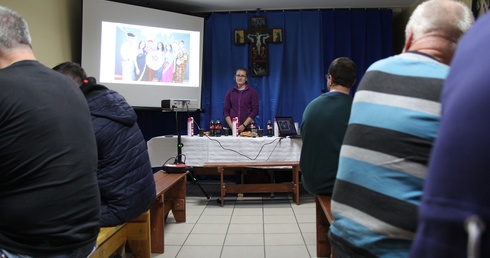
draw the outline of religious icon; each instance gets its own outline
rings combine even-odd
[[[282,43],[283,41],[283,30],[279,28],[273,28],[272,31],[272,43]]]
[[[238,45],[245,44],[245,30],[234,30],[234,43]]]

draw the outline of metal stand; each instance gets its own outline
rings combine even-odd
[[[181,140],[181,125],[180,120],[178,115],[178,111],[177,109],[173,109],[176,115],[176,119],[177,139],[177,156],[175,159],[174,164],[176,164],[185,165],[185,164],[182,160],[182,150],[183,144]],[[207,193],[202,187],[201,185],[194,176],[191,170],[186,167],[186,171],[190,172],[186,175],[191,179],[190,181],[197,185],[208,200],[210,197]]]

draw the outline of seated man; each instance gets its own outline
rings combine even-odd
[[[302,138],[303,143],[301,152],[300,165],[302,173],[302,177],[301,181],[306,190],[312,194],[328,195],[332,194],[335,179],[337,172],[339,155],[340,149],[349,120],[352,102],[352,97],[349,95],[350,89],[355,83],[357,70],[353,61],[346,57],[341,57],[334,60],[330,65],[326,76],[328,92],[311,101],[304,110],[301,126]]]
[[[490,51],[474,51],[486,48],[490,37],[490,13],[478,19],[474,26],[467,32],[458,45],[455,56],[451,64],[451,70],[445,82],[441,102],[442,107],[441,124],[437,141],[431,154],[429,170],[419,211],[419,223],[414,242],[411,249],[410,257],[416,258],[423,257],[439,258],[454,257],[490,257],[490,196],[488,192],[488,184],[490,180],[490,161],[489,157],[490,149],[490,121],[485,111],[490,107],[490,78],[489,73]]]
[[[32,49],[30,33],[26,22],[19,14],[0,5],[0,248],[0,257],[59,257],[86,258],[94,249],[99,231],[100,199],[96,177],[97,161],[97,150],[88,107],[81,92],[73,87],[73,81],[49,69],[37,61]]]
[[[330,228],[329,235],[335,257],[407,257],[417,225],[417,209],[420,202],[430,153],[437,134],[440,121],[440,94],[458,40],[472,24],[474,19],[470,9],[463,2],[443,0],[430,0],[422,3],[413,12],[406,27],[406,41],[402,54],[378,61],[370,66],[361,81],[354,98],[350,120],[340,152],[339,167],[332,197],[331,208],[334,220]]]
[[[103,227],[116,225],[131,221],[149,208],[154,200],[156,195],[155,184],[145,141],[137,123],[137,116],[133,109],[120,94],[96,83],[94,78],[88,78],[84,70],[77,63],[65,62],[52,68],[70,77],[80,88],[87,100],[92,118],[92,122],[98,148],[98,166],[97,175],[101,198],[101,214],[100,225]]]

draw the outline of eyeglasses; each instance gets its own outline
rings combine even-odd
[[[248,77],[245,75],[236,75],[236,77]]]
[[[329,74],[326,74],[325,77],[326,80],[328,81]]]

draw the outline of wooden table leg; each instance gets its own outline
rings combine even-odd
[[[220,189],[221,205],[223,208],[224,204],[224,199],[226,188],[225,190],[224,177],[224,169],[221,165],[221,167],[217,167],[218,172],[220,175]]]
[[[300,204],[300,195],[299,176],[299,166],[292,166],[292,173],[294,188],[293,198],[294,202],[298,205]]]

